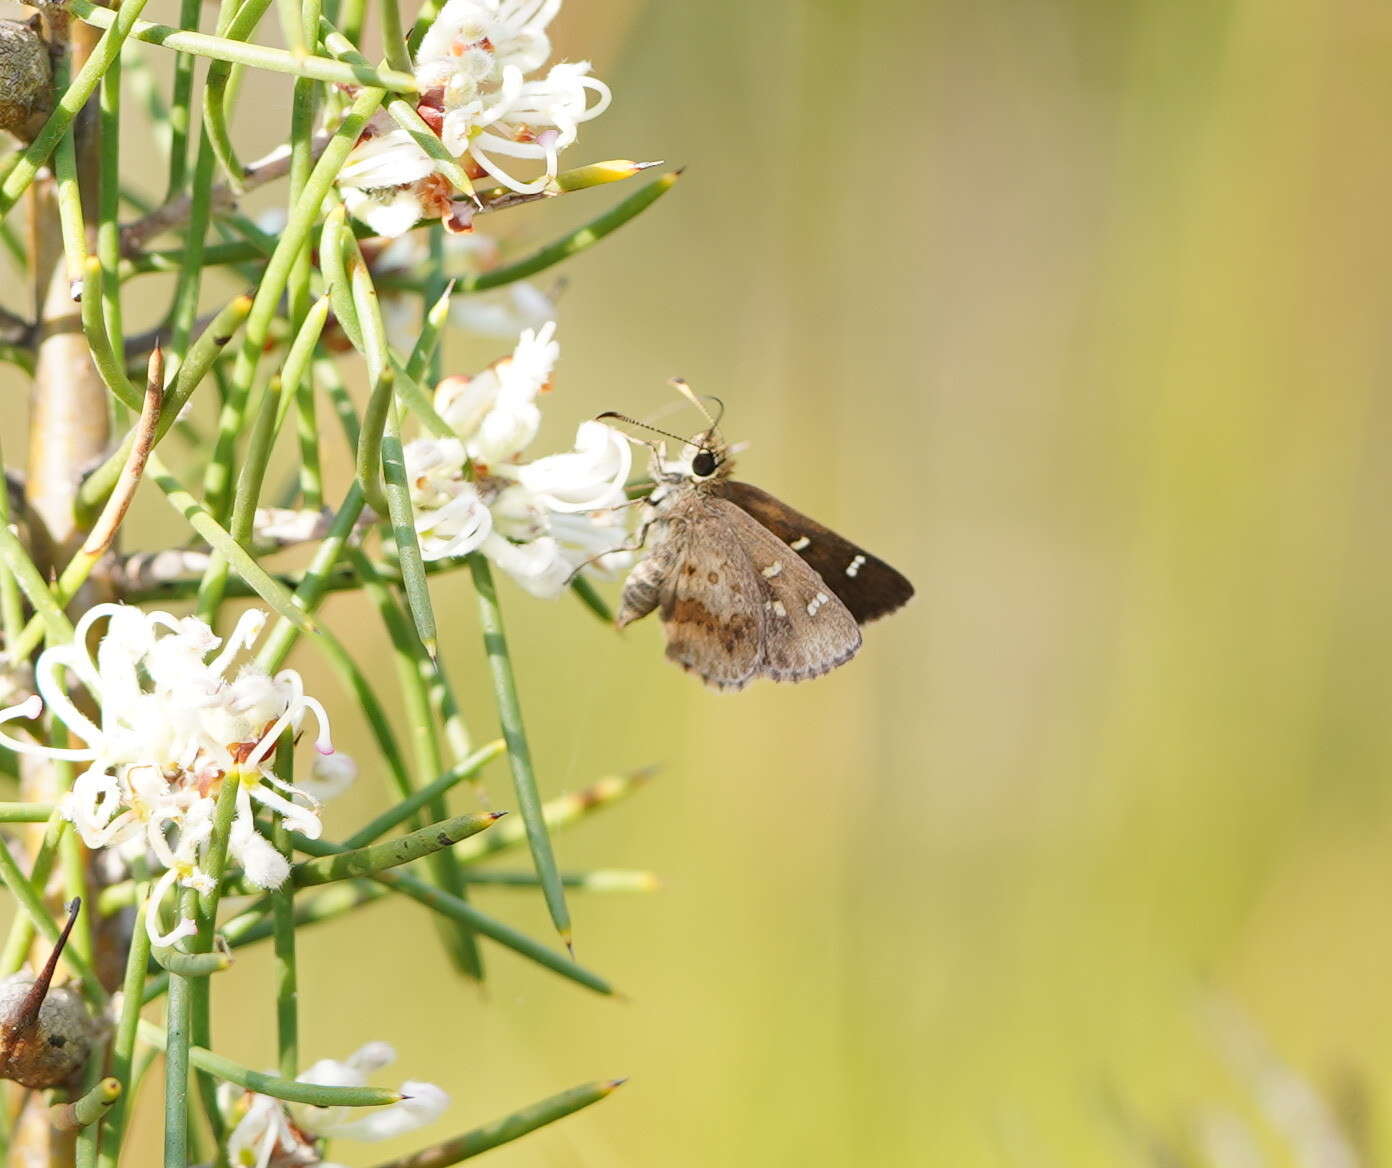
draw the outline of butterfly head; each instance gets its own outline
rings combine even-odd
[[[680,477],[692,482],[699,483],[727,478],[733,465],[727,445],[716,430],[711,429],[695,436],[689,441],[680,465]],[[669,468],[663,477],[676,477]]]
[[[597,416],[597,420],[614,420],[638,427],[653,434],[672,439],[681,444],[679,457],[674,460],[668,457],[665,442],[629,438],[648,447],[652,452],[651,471],[655,481],[666,484],[689,483],[697,484],[724,479],[730,474],[733,464],[729,448],[717,429],[724,404],[713,397],[718,412],[713,416],[702,400],[694,395],[684,380],[672,379],[671,384],[704,414],[709,424],[707,429],[688,439],[653,425],[614,411],[606,411]]]

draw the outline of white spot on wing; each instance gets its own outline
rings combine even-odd
[[[818,592],[814,598],[808,604],[806,609],[808,616],[814,616],[817,612],[828,600],[828,596],[824,593]]]
[[[810,538],[804,535],[793,541],[789,545],[793,550],[798,551],[803,550],[811,544]]]
[[[771,579],[779,575],[782,570],[782,566],[781,561],[775,561],[773,564],[763,569],[761,573],[765,578]]]
[[[787,614],[787,610],[781,600],[774,599],[765,602],[765,608],[779,618],[786,618]]]
[[[862,554],[857,554],[850,563],[846,569],[846,575],[853,578],[857,575],[860,569],[866,561],[866,557]]]

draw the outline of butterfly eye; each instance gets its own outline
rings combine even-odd
[[[707,450],[701,450],[694,456],[691,466],[693,475],[704,478],[714,474],[717,464],[714,454]]]

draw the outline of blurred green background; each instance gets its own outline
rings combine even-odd
[[[390,905],[303,937],[305,1055],[341,1055],[374,1037],[397,1044],[402,1074],[445,1084],[457,1102],[439,1137],[590,1077],[633,1076],[613,1099],[492,1156],[515,1168],[1163,1164],[1168,1145],[1225,1166],[1378,1162],[1392,1073],[1392,801],[1388,794],[1389,403],[1392,8],[1365,0],[1141,3],[572,3],[555,32],[562,55],[593,58],[616,98],[567,159],[662,158],[689,168],[673,194],[605,245],[568,264],[548,439],[604,408],[640,414],[668,403],[673,373],[727,400],[726,434],[749,444],[740,471],[899,565],[920,591],[910,608],[871,630],[856,662],[815,684],[712,695],[664,662],[655,623],[615,636],[567,600],[548,605],[508,585],[505,601],[543,786],[554,794],[620,768],[661,761],[664,773],[643,795],[557,840],[563,864],[654,867],[666,884],[655,896],[573,896],[578,956],[617,981],[627,1000],[600,1000],[490,948],[491,981],[481,995],[453,977],[419,908]],[[259,954],[220,979],[217,1043],[257,1066],[273,1061],[270,962]],[[467,583],[439,581],[447,654],[480,737],[494,728]],[[594,213],[612,194],[600,191],[483,222],[520,249]],[[365,763],[358,789],[330,812],[330,832],[344,832],[382,804],[365,734],[341,717],[338,735]],[[1240,1013],[1296,1077],[1235,1060],[1205,1002]],[[246,91],[238,142],[269,147],[288,108],[276,82]],[[546,936],[536,896],[488,889],[484,906]],[[1319,1097],[1363,1149],[1348,1162],[1320,1132]],[[467,372],[503,350],[458,337],[448,365]],[[374,628],[350,599],[327,610],[342,631]],[[313,693],[338,691],[311,654],[299,654]],[[382,659],[383,639],[365,630],[351,644],[362,659]],[[511,805],[504,767],[489,777],[498,804]],[[364,1165],[382,1157],[345,1145],[334,1155]],[[145,498],[146,535],[169,516]]]

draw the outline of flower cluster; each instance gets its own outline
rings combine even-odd
[[[591,75],[589,62],[560,63],[539,74],[552,52],[546,29],[560,8],[560,0],[449,0],[424,36],[413,67],[421,95],[417,112],[440,137],[448,152],[476,176],[486,175],[519,194],[540,192],[556,176],[559,153],[576,140],[579,125],[601,114],[612,98],[607,85]],[[368,125],[339,175],[339,185],[349,211],[381,235],[398,236],[420,219],[437,217],[456,230],[468,230],[468,222],[455,214],[449,184],[426,152],[386,114],[377,114]],[[531,160],[543,164],[545,173],[526,182],[511,175],[497,159]]]
[[[202,621],[118,604],[97,604],[81,616],[71,643],[47,647],[35,665],[36,696],[0,712],[0,724],[38,716],[44,706],[86,745],[70,748],[41,745],[0,732],[0,742],[16,751],[88,764],[62,802],[62,810],[90,848],[115,847],[130,856],[151,854],[163,870],[152,894],[146,923],[153,943],[166,946],[194,932],[193,922],[182,918],[167,932],[160,932],[161,904],[175,885],[208,891],[213,883],[200,864],[213,830],[213,811],[224,783],[236,782],[236,809],[228,846],[249,881],[264,889],[280,886],[289,871],[285,859],[256,829],[254,803],[279,814],[290,828],[312,837],[320,835],[319,800],[340,792],[355,776],[351,759],[334,755],[323,705],[305,693],[301,677],[291,669],[271,676],[249,662],[232,674],[234,660],[258,638],[267,614],[255,609],[244,614],[225,643]],[[307,713],[315,716],[321,760],[311,780],[292,788],[274,775],[272,753],[284,730],[298,731]],[[67,692],[64,674],[81,684],[98,710],[97,721],[88,717]],[[86,644],[96,622],[107,622],[93,655]]]
[[[539,394],[548,388],[559,349],[553,322],[522,333],[513,354],[473,377],[451,376],[440,383],[435,393],[435,408],[456,432],[453,438],[421,438],[407,444],[405,458],[423,556],[433,560],[479,550],[536,596],[556,596],[578,569],[591,564],[604,572],[618,570],[628,562],[621,511],[633,456],[627,438],[599,421],[586,421],[578,427],[574,450],[523,462],[520,455],[535,437],[540,423]]]
[[[319,1107],[303,1104],[288,1104],[266,1095],[244,1091],[227,1082],[219,1086],[219,1104],[232,1129],[227,1142],[228,1162],[236,1168],[337,1168],[319,1157],[318,1141],[338,1137],[367,1142],[381,1141],[408,1133],[435,1121],[448,1106],[448,1095],[435,1084],[410,1081],[401,1084],[402,1101],[366,1113],[361,1108]],[[367,1086],[368,1073],[394,1062],[396,1055],[388,1043],[369,1043],[343,1061],[321,1060],[299,1076],[299,1082],[336,1087]]]

